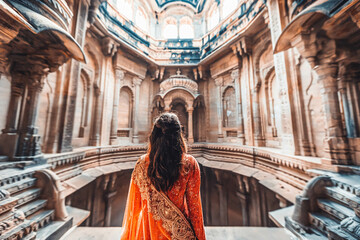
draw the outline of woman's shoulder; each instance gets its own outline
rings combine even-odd
[[[191,171],[192,170],[197,169],[195,168],[199,168],[199,166],[197,160],[192,155],[188,154],[184,154],[183,161],[183,163],[185,167],[186,168]]]
[[[135,165],[135,169],[139,167],[145,166],[146,162],[147,164],[148,154],[143,154],[145,155],[140,156]]]

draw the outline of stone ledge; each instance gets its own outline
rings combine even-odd
[[[295,236],[293,235],[287,230],[283,228],[250,227],[205,227],[205,229],[207,240],[217,240],[221,239],[234,240],[288,240],[296,240]],[[110,227],[106,228],[100,227],[77,227],[72,233],[65,237],[60,240],[100,240],[115,239],[119,239],[122,231],[120,227]]]

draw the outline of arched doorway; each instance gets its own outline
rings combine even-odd
[[[188,115],[186,107],[186,103],[181,99],[174,99],[171,105],[171,112],[172,112],[176,113],[180,121],[182,128],[183,133],[185,138],[188,138]]]

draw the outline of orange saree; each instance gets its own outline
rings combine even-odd
[[[143,156],[138,160],[132,175],[126,208],[123,223],[123,232],[120,240],[136,240],[141,239],[148,240],[152,239],[193,240],[205,240],[205,236],[200,195],[200,171],[199,166],[195,159],[190,155],[184,154],[182,161],[181,172],[180,177],[171,189],[165,193],[157,191],[147,176],[147,169],[149,162],[148,154]]]

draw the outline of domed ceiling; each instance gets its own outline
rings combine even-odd
[[[170,3],[181,2],[189,4],[193,6],[199,12],[201,11],[206,1],[207,0],[155,0],[158,6],[161,8],[166,5]]]

